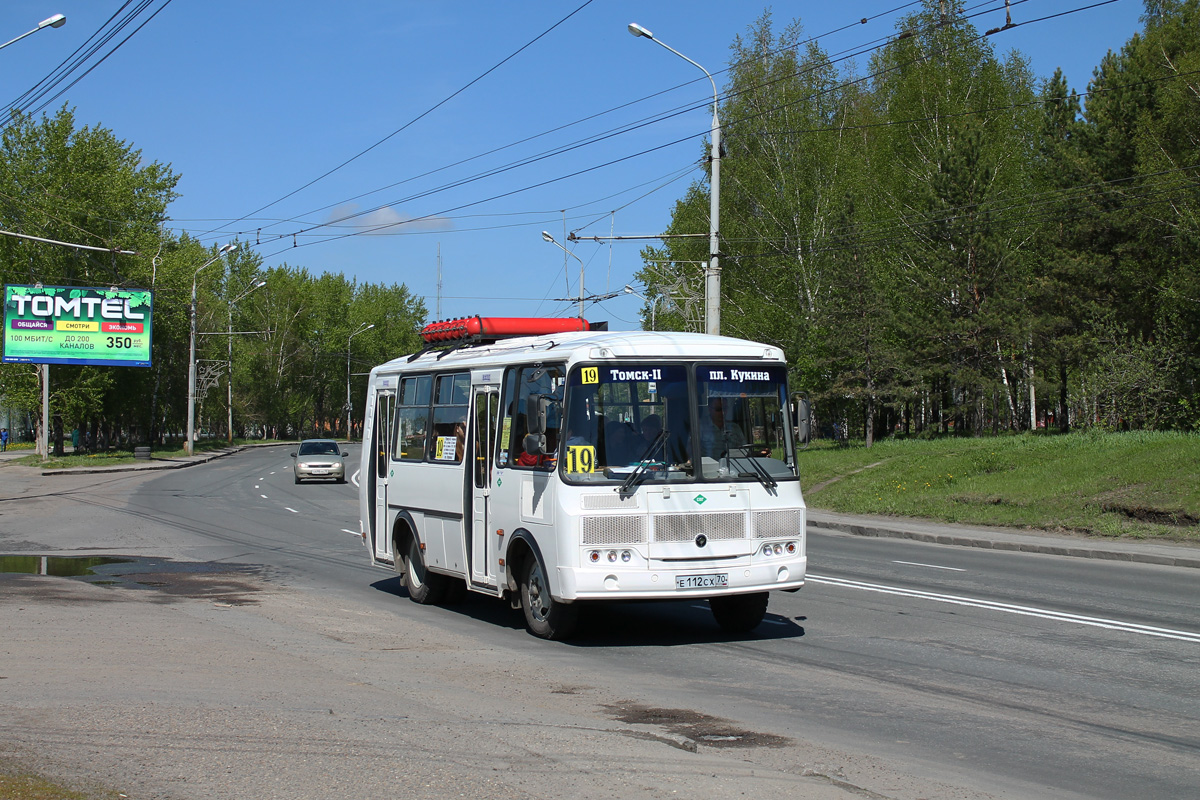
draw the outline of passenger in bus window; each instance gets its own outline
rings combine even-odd
[[[603,462],[611,466],[626,466],[639,456],[639,446],[644,450],[645,445],[639,445],[640,438],[636,432],[626,423],[614,420],[607,423],[605,427],[604,446],[604,455]]]
[[[710,398],[708,409],[708,421],[702,431],[701,436],[704,455],[714,458],[721,458],[730,450],[736,448],[744,448],[747,444],[744,432],[732,419],[727,419],[726,411],[732,412],[732,403],[727,409],[727,400],[720,397]]]
[[[654,413],[645,417],[642,422],[641,431],[641,436],[644,442],[644,446],[648,446],[656,440],[662,431],[662,422],[660,417]]]

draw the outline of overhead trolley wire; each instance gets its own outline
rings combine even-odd
[[[497,194],[484,199],[459,205],[445,211],[413,217],[407,220],[370,227],[359,233],[338,234],[319,240],[307,242],[304,246],[343,239],[350,236],[368,234],[379,230],[426,220],[452,211],[475,206],[487,202],[534,189],[642,156],[693,139],[698,134],[693,134],[682,138],[626,156],[555,178],[542,181],[517,189]],[[562,147],[543,155],[530,157],[470,178],[465,178],[458,181],[369,209],[349,215],[336,221],[341,222],[371,213],[390,206],[394,206],[464,185],[471,182],[536,162],[588,144],[591,140],[580,144]],[[816,93],[804,99],[782,104],[726,123],[723,128],[763,116],[774,111],[805,102],[832,91],[866,81],[897,70],[917,60],[892,66],[856,79],[844,82],[833,88]],[[322,224],[307,227],[291,233],[277,234],[273,240],[292,238],[294,243],[297,236],[326,226]],[[1118,0],[1104,0],[1098,3],[1053,15],[1044,19],[1049,19],[1110,4]],[[839,60],[844,60],[875,48],[859,50]],[[999,10],[1000,6],[994,6],[978,12],[975,15]],[[619,132],[606,134],[603,138],[611,138],[619,134]],[[690,106],[691,109],[707,106],[707,103]],[[989,34],[985,33],[978,36],[974,40],[986,38]],[[726,99],[739,93],[725,94]],[[1030,0],[1016,0],[1017,5]],[[935,23],[930,27],[940,27],[941,23]],[[761,85],[768,85],[776,81],[772,81]],[[889,37],[888,41],[892,41],[895,37]]]
[[[234,223],[242,221],[293,196],[345,167],[410,127],[468,89],[543,38],[592,3],[595,0],[586,1],[558,21],[497,63],[455,91],[384,137],[322,174],[290,192],[234,221]]]

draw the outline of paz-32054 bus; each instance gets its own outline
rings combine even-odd
[[[804,584],[806,565],[806,511],[798,478],[784,359],[779,348],[726,337],[682,333],[602,331],[579,319],[491,319],[478,317],[431,324],[423,332],[428,348],[374,368],[370,374],[364,430],[360,499],[362,536],[375,564],[396,570],[414,602],[450,602],[470,591],[506,598],[522,609],[530,632],[545,638],[563,638],[575,628],[580,601],[706,598],[720,627],[731,632],[749,631],[763,620],[770,590],[795,591]]]

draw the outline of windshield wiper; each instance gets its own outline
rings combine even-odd
[[[668,436],[668,430],[664,428],[659,435],[647,448],[639,459],[634,469],[621,485],[618,490],[619,494],[623,496],[630,493],[635,485],[640,482],[639,478],[646,473],[648,462],[665,443]]]
[[[739,477],[755,477],[766,489],[772,489],[777,487],[778,483],[762,466],[755,458],[747,454],[743,455],[731,456],[727,450],[726,457],[727,463],[733,460],[748,463],[753,471],[753,474],[745,473],[739,473]]]

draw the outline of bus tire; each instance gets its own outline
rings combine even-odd
[[[561,640],[570,636],[577,627],[579,610],[578,605],[559,602],[552,598],[544,569],[538,557],[532,554],[524,561],[521,584],[521,603],[529,633],[541,638],[551,640]]]
[[[758,593],[718,596],[709,598],[710,609],[717,623],[726,633],[746,633],[756,628],[764,619],[769,599],[767,591]]]
[[[409,539],[409,545],[404,578],[404,584],[411,600],[419,604],[426,605],[437,604],[443,599],[447,586],[447,577],[427,571],[418,539],[412,535]]]

